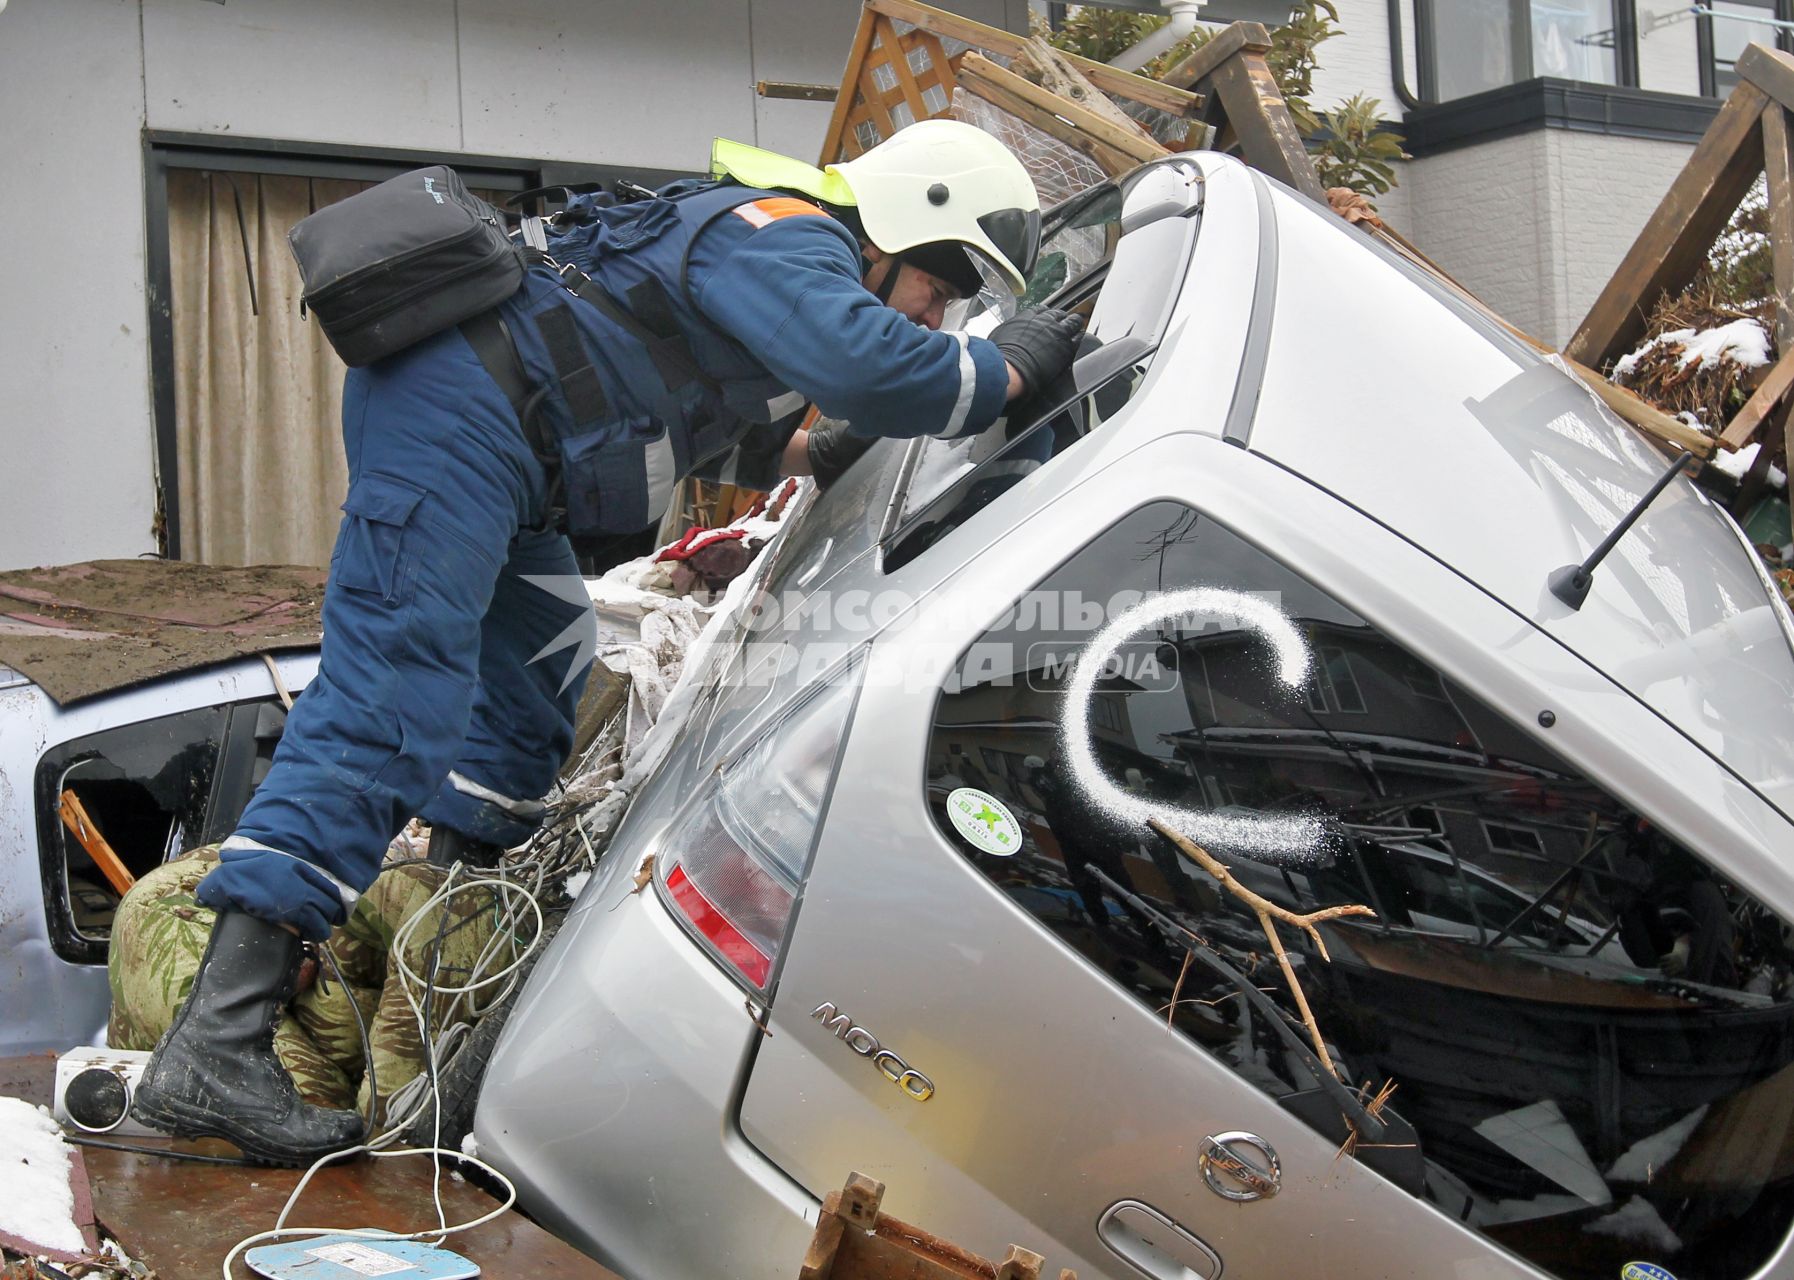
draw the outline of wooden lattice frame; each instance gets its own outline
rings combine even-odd
[[[947,115],[954,89],[960,82],[958,61],[948,56],[943,40],[950,39],[1008,59],[1028,57],[1028,39],[912,0],[867,0],[852,43],[843,79],[821,153],[822,164],[854,158],[910,122]],[[1146,105],[1195,122],[1204,104],[1201,95],[1072,55],[1061,55],[1079,78],[1109,97]],[[1108,103],[1083,105],[1057,97],[1051,110],[1059,114],[1059,136],[1097,135],[1112,150],[1112,142],[1094,122],[1106,118]],[[1162,155],[1167,149],[1141,134],[1140,141]],[[1133,157],[1127,167],[1150,155]],[[1115,129],[1112,116],[1104,121]]]
[[[1681,291],[1695,278],[1712,246],[1758,175],[1767,175],[1769,224],[1777,305],[1776,326],[1780,357],[1720,437],[1721,446],[1734,450],[1751,442],[1771,422],[1788,431],[1794,376],[1794,313],[1790,309],[1790,294],[1794,289],[1794,157],[1790,151],[1789,111],[1794,110],[1794,57],[1753,43],[1737,60],[1738,84],[1569,343],[1565,353],[1589,366],[1604,367],[1639,344],[1651,309],[1662,296]]]

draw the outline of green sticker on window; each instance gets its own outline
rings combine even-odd
[[[947,796],[947,811],[954,828],[976,848],[985,853],[1007,856],[1016,853],[1021,847],[1021,829],[1015,818],[1001,801],[983,790],[962,786]]]

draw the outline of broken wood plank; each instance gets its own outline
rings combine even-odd
[[[1268,29],[1256,22],[1236,21],[1222,30],[1168,70],[1161,79],[1164,84],[1187,89],[1210,76],[1226,61],[1237,53],[1244,51],[1262,55],[1271,51],[1272,45]]]
[[[1638,344],[1645,328],[1648,311],[1663,293],[1681,289],[1692,279],[1763,164],[1761,116],[1770,99],[1761,89],[1742,81],[1733,91],[1565,349],[1566,354],[1589,366],[1603,367]]]
[[[1790,130],[1787,110],[1777,102],[1765,108],[1761,116],[1767,193],[1766,213],[1772,254],[1773,278],[1776,301],[1776,348],[1784,352],[1794,348],[1794,154],[1790,147]]]
[[[1238,138],[1242,157],[1247,163],[1325,206],[1325,191],[1269,66],[1260,54],[1242,49],[1215,69],[1208,78],[1209,91],[1225,113],[1227,123]]]
[[[1783,353],[1746,403],[1720,436],[1720,444],[1731,451],[1748,445],[1764,421],[1794,386],[1794,349]]]
[[[1123,131],[1093,113],[1067,101],[970,50],[960,57],[958,72],[960,85],[1094,159],[1111,177],[1127,171],[1141,163],[1170,153],[1161,144],[1140,134]]]
[[[835,101],[839,95],[839,86],[791,82],[761,80],[756,82],[756,94],[763,98],[802,101]]]
[[[1755,86],[1788,110],[1794,110],[1794,58],[1785,52],[1752,42],[1735,61],[1735,70],[1739,77]]]
[[[867,8],[935,33],[1011,59],[1022,57],[1028,38],[911,0],[867,0]],[[1203,102],[1202,96],[1071,53],[1063,54],[1101,91],[1182,117],[1192,117],[1200,112]]]
[[[1062,53],[1036,36],[1030,39],[1024,47],[1023,56],[1018,61],[1031,67],[1036,73],[1041,86],[1052,93],[1090,111],[1124,131],[1133,132],[1156,143],[1156,139],[1091,83]]]
[[[61,793],[59,813],[65,826],[97,866],[115,891],[122,897],[135,884],[135,878],[92,820],[80,799],[72,789],[66,789]]]
[[[881,1213],[883,1184],[855,1172],[841,1191],[828,1193],[799,1272],[799,1280],[1039,1280],[1044,1261],[1041,1256],[1011,1243],[1000,1262],[994,1263],[917,1227]],[[1075,1273],[1062,1269],[1059,1280],[1077,1280]]]

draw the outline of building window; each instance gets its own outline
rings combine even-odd
[[[1621,73],[1636,62],[1631,46],[1630,0],[1418,0],[1421,96],[1431,102],[1449,101],[1543,76],[1603,84],[1628,83],[1632,77]]]
[[[1726,97],[1739,82],[1734,65],[1749,43],[1759,43],[1772,48],[1794,49],[1788,31],[1775,27],[1774,22],[1794,20],[1794,0],[1707,0],[1703,7],[1713,9],[1713,15],[1699,17],[1698,36],[1701,64],[1701,92],[1707,96]]]

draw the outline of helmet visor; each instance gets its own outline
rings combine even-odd
[[[1027,277],[1034,267],[1040,240],[1041,216],[1038,208],[1026,210],[1012,207],[987,213],[977,219],[979,227],[1022,277]]]

